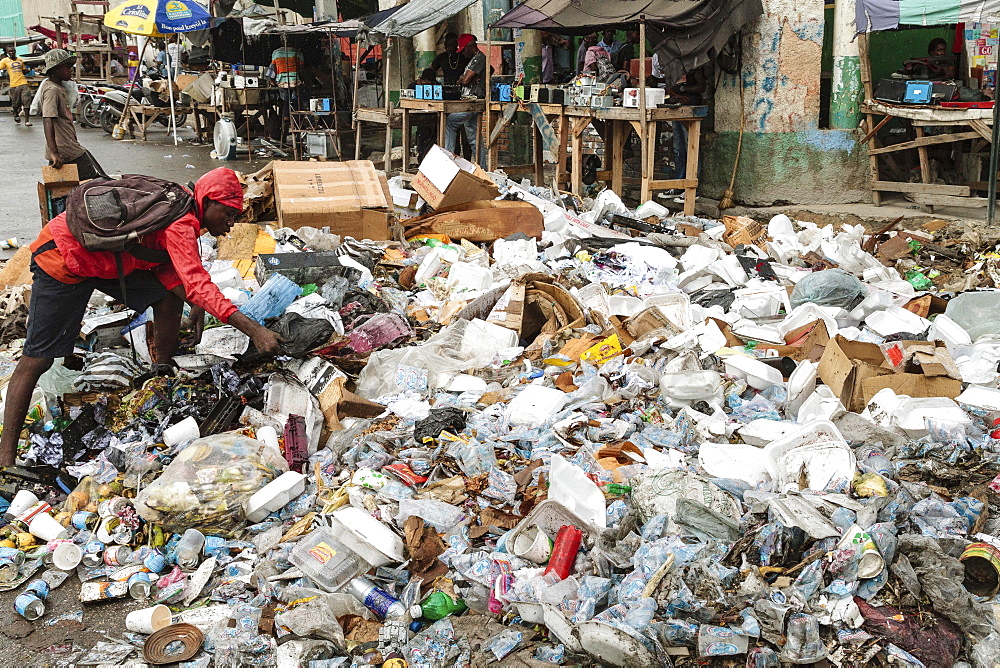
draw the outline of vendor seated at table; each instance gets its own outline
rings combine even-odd
[[[444,85],[454,85],[464,72],[470,58],[460,51],[458,47],[458,35],[452,31],[444,36],[444,52],[437,54],[430,67],[436,72],[440,70]]]
[[[941,81],[955,79],[956,73],[955,56],[949,50],[947,41],[939,37],[931,40],[928,45],[926,57],[918,57],[909,59],[904,62],[901,72],[913,79],[924,80]]]
[[[411,122],[416,128],[416,146],[418,153],[418,162],[422,162],[427,153],[434,144],[436,137],[437,124],[433,114],[411,115]],[[420,85],[435,85],[439,83],[436,76],[436,71],[432,66],[423,70],[418,78],[411,83],[410,88],[415,88]]]
[[[603,46],[593,46],[588,48],[584,61],[583,74],[593,75],[599,83],[610,85],[627,82],[628,72],[618,72],[612,64],[610,54]]]

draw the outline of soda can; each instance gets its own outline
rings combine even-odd
[[[120,566],[125,564],[131,552],[130,548],[120,545],[115,545],[105,549],[103,557],[104,563],[109,566]]]
[[[34,593],[39,598],[43,600],[47,599],[50,592],[50,587],[49,583],[41,579],[36,579],[29,583],[23,593]]]
[[[86,582],[82,584],[79,596],[81,602],[91,602],[124,597],[128,591],[127,583],[123,582]]]
[[[32,621],[39,619],[45,613],[45,605],[42,599],[31,592],[26,592],[17,596],[14,603],[15,611],[27,620]]]
[[[123,497],[115,497],[102,502],[98,506],[98,515],[103,518],[106,518],[121,513],[124,509],[130,505],[129,500]]]
[[[19,566],[25,562],[25,555],[24,551],[16,548],[8,547],[0,547],[0,559],[9,559]]]
[[[0,558],[0,583],[5,583],[14,581],[18,576],[19,569],[17,564],[12,559]]]
[[[147,598],[151,590],[151,581],[148,573],[140,572],[134,574],[128,579],[127,584],[129,594],[132,598],[137,600]]]
[[[85,511],[78,511],[73,514],[71,522],[73,526],[80,530],[93,530],[98,523],[99,517],[96,513]]]
[[[162,572],[166,565],[165,556],[154,550],[147,555],[143,561],[143,565],[152,573],[158,573]]]

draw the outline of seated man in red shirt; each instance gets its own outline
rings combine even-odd
[[[248,335],[259,352],[278,354],[280,337],[238,311],[237,307],[224,297],[201,263],[197,237],[205,230],[215,236],[227,235],[243,205],[243,190],[233,170],[220,167],[204,175],[194,186],[194,209],[159,231],[143,236],[140,245],[169,253],[170,262],[161,264],[141,260],[129,253],[121,253],[123,268],[127,279],[126,294],[122,296],[114,253],[87,251],[71,233],[62,213],[50,221],[31,245],[33,278],[26,338],[22,354],[8,385],[0,447],[0,466],[14,465],[17,445],[33,391],[40,376],[51,367],[54,358],[72,355],[89,299],[95,289],[126,303],[139,314],[152,305],[154,316],[155,363],[168,364],[177,351],[180,321],[185,300]]]

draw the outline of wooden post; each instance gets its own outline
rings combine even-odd
[[[491,35],[492,31],[487,27],[487,50],[485,72],[486,76],[485,97],[486,101],[485,106],[485,138],[481,131],[477,143],[477,151],[478,155],[474,156],[474,162],[479,165],[479,158],[482,153],[479,149],[485,147],[486,159],[486,167],[487,171],[493,171],[496,166],[492,164],[493,151],[491,150],[489,145],[483,146],[484,141],[488,142],[491,136],[492,122],[491,106],[492,70],[490,65],[492,54],[492,44]]]
[[[640,60],[639,71],[639,101],[640,123],[641,179],[641,191],[640,196],[641,202],[648,201],[650,194],[649,184],[652,178],[652,174],[646,174],[648,164],[647,147],[648,127],[646,101],[646,83],[645,68],[646,46],[646,29],[644,16],[639,17],[640,24],[639,55]]]
[[[387,177],[391,170],[391,148],[392,144],[391,133],[391,118],[392,114],[390,97],[389,93],[390,79],[389,75],[390,67],[390,59],[393,48],[393,41],[391,37],[387,37],[385,50],[383,54],[383,92],[386,118],[385,135],[385,152],[383,166]]]
[[[862,33],[857,36],[863,90],[866,104],[873,95],[873,88],[871,78],[871,70],[869,48],[869,39],[867,33]],[[870,176],[873,186],[880,181],[878,157],[870,152],[878,147],[878,143],[873,114],[865,114],[866,131],[868,136]],[[881,193],[873,188],[872,193],[873,203],[877,206],[881,206]]]
[[[352,101],[354,113],[352,113],[352,128],[357,128],[356,111],[359,107],[358,102],[359,78],[361,55],[360,43],[356,40],[355,42],[357,57],[357,62],[354,63],[354,71],[353,92]]]

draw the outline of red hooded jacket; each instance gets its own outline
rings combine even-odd
[[[225,323],[237,309],[221,292],[202,265],[198,244],[203,213],[203,197],[242,211],[243,201],[242,187],[233,170],[221,167],[207,173],[196,182],[194,189],[196,212],[187,213],[163,229],[141,238],[141,245],[154,249],[167,251],[171,262],[164,264],[154,263],[141,260],[128,253],[122,253],[123,268],[126,276],[137,270],[151,270],[168,291],[183,284],[188,301],[202,308]],[[91,278],[116,279],[118,275],[114,252],[87,251],[69,230],[63,213],[55,217],[47,224],[31,247],[33,253],[50,240],[54,241],[57,248],[37,255],[34,259],[37,265],[50,276],[64,283],[78,283]]]

